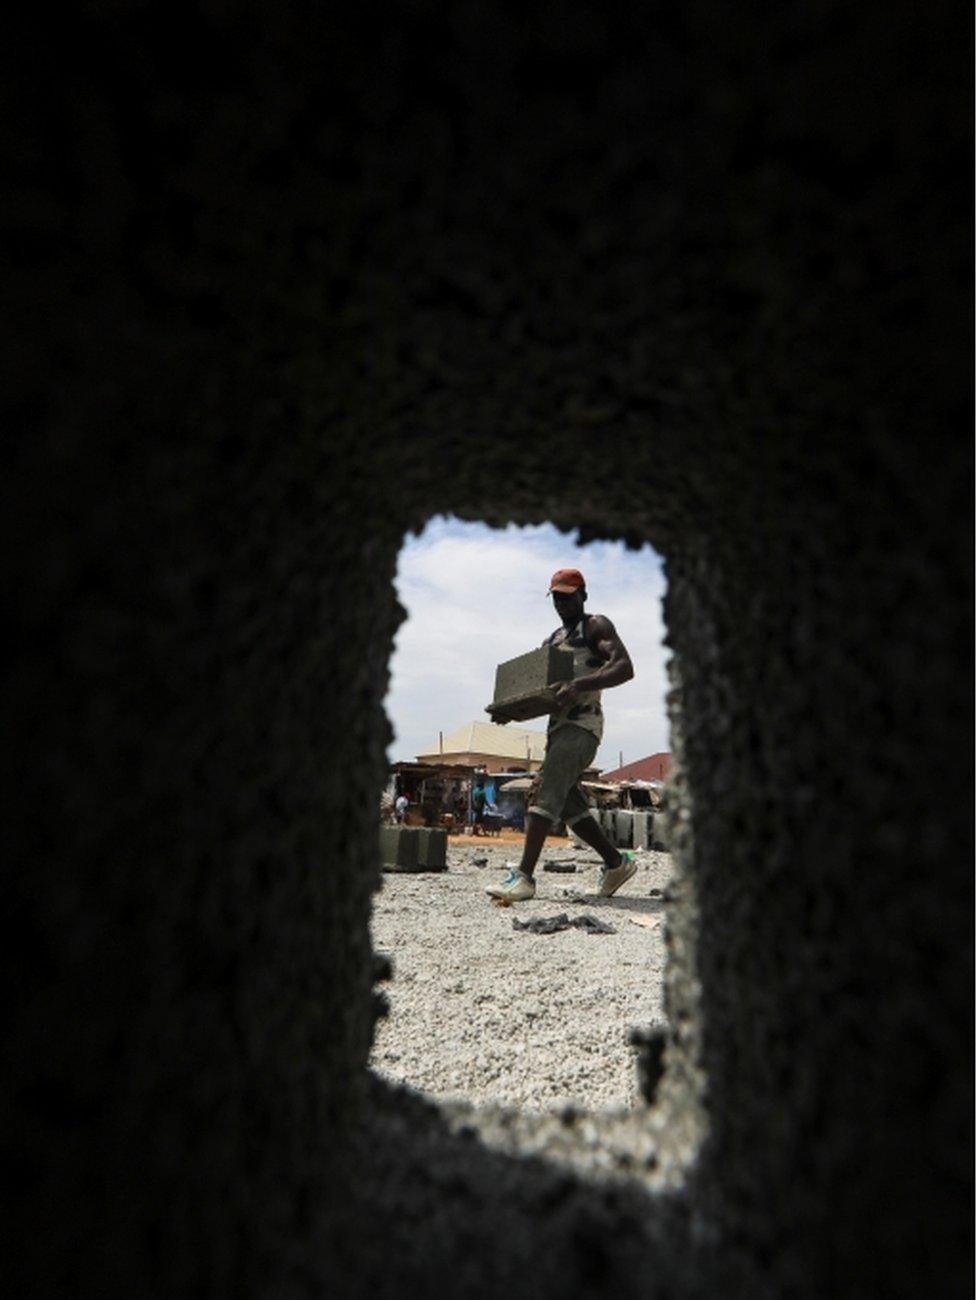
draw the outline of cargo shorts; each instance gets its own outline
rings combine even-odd
[[[554,823],[562,820],[568,828],[585,817],[591,815],[591,808],[578,782],[582,774],[592,764],[599,746],[599,739],[593,732],[567,722],[549,733],[543,765],[537,777],[537,786],[527,812],[539,815]]]

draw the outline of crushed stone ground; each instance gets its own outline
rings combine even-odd
[[[519,846],[478,839],[450,845],[446,873],[384,873],[374,904],[371,926],[374,949],[391,955],[395,977],[384,987],[390,1002],[390,1016],[378,1023],[370,1065],[376,1073],[394,1084],[405,1084],[439,1101],[480,1107],[517,1107],[522,1113],[552,1113],[574,1107],[589,1111],[631,1109],[640,1104],[630,1028],[663,1025],[664,892],[672,873],[669,853],[640,851],[637,872],[612,899],[596,897],[599,856],[568,841],[549,841],[538,866],[536,898],[507,907],[495,906],[484,892],[518,856]],[[614,927],[612,935],[573,927],[544,935],[514,928],[512,922],[559,915],[592,916]],[[574,863],[575,872],[555,874],[542,869],[547,859]]]

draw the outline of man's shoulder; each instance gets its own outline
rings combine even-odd
[[[586,633],[589,637],[591,627],[597,632],[613,632],[613,620],[606,614],[586,614]]]
[[[605,633],[608,631],[612,632],[614,628],[612,621],[605,615],[597,613],[593,613],[585,615],[584,633],[588,639],[593,635]]]

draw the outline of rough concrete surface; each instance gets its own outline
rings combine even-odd
[[[239,7],[83,1],[52,22],[43,7],[12,10],[11,136],[3,212],[9,361],[5,494],[4,780],[3,1149],[15,1186],[5,1227],[18,1248],[9,1294],[305,1298],[413,1294],[513,1300],[639,1295],[815,1300],[969,1295],[972,1281],[972,584],[971,11],[941,1],[636,4],[397,0]],[[614,1191],[454,1131],[446,1114],[368,1073],[377,1004],[368,922],[379,874],[375,818],[392,734],[382,708],[400,609],[392,583],[402,539],[440,513],[502,526],[549,521],[576,538],[650,542],[665,559],[674,802],[662,1077],[639,1144],[662,1130],[698,1154],[681,1189]],[[513,935],[512,951],[562,943],[559,936]]]

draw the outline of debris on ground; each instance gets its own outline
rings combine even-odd
[[[535,918],[523,922],[513,917],[513,929],[540,934],[550,934],[570,928],[578,928],[592,934],[616,934],[614,927],[589,914],[585,914],[571,918],[564,912],[551,917]]]
[[[638,914],[631,914],[627,917],[633,924],[650,929],[656,929],[660,924],[660,917],[656,915],[654,916],[649,916]]]
[[[608,923],[590,914],[583,914],[573,919],[572,924],[588,933],[595,934],[616,934],[616,928]]]
[[[543,862],[542,867],[543,871],[559,873],[575,873],[577,869],[575,861],[551,859]]]
[[[562,891],[561,897],[566,901],[579,904],[593,901],[593,896],[577,889],[566,889]]]

